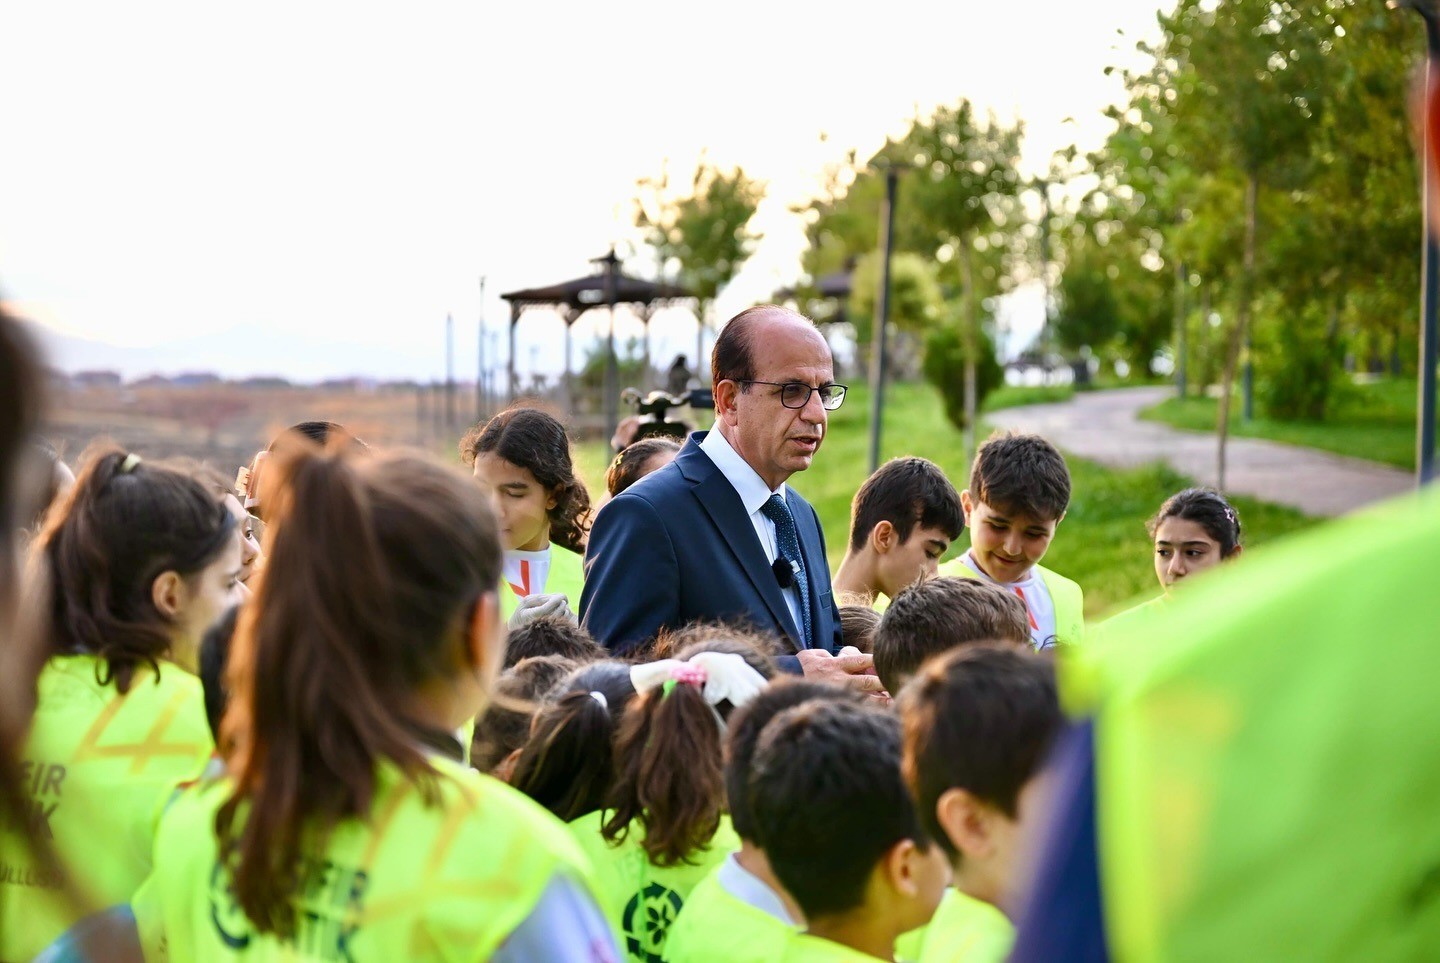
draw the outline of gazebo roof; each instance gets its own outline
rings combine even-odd
[[[821,298],[842,300],[847,298],[851,292],[853,280],[853,272],[849,270],[844,270],[821,276],[811,285]],[[792,286],[784,288],[777,292],[777,299],[786,300],[796,297],[797,287]]]
[[[503,293],[501,297],[515,308],[544,305],[570,308],[577,311],[607,305],[606,276],[603,272],[546,286]],[[615,303],[620,304],[649,304],[657,302],[678,300],[691,297],[691,292],[677,285],[653,282],[617,272],[615,276]]]

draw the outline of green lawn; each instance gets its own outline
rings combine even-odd
[[[1159,465],[1130,470],[1114,470],[1072,457],[1068,459],[1075,488],[1071,508],[1046,559],[1047,565],[1080,582],[1085,590],[1087,614],[1098,615],[1143,593],[1152,594],[1157,590],[1144,523],[1167,496],[1191,484],[1189,479]],[[822,521],[832,568],[838,564],[846,546],[850,501],[867,474],[868,390],[853,386],[843,407],[831,415],[829,434],[811,469],[791,479],[792,484],[814,505]],[[907,453],[929,458],[944,468],[958,486],[962,486],[969,470],[960,432],[946,421],[937,394],[926,384],[900,384],[890,389],[881,446],[884,459]],[[1236,500],[1249,545],[1261,544],[1312,523],[1298,512],[1248,499]],[[604,444],[591,442],[578,450],[579,466],[592,492],[602,492],[607,453]],[[967,541],[963,536],[952,554],[962,551]]]
[[[1417,388],[1416,380],[1399,378],[1345,387],[1329,419],[1323,422],[1283,421],[1259,416],[1247,425],[1239,418],[1239,398],[1232,406],[1231,430],[1235,435],[1269,439],[1387,463],[1409,470],[1415,467]],[[1206,398],[1171,399],[1143,411],[1140,417],[1191,430],[1213,432],[1218,419],[1218,399]]]

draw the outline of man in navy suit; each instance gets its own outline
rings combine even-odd
[[[595,638],[619,655],[650,641],[663,628],[677,628],[695,620],[744,621],[788,639],[795,654],[781,661],[790,670],[879,692],[868,655],[843,653],[838,610],[832,593],[823,535],[814,509],[785,483],[792,474],[807,469],[824,439],[828,413],[843,401],[845,387],[834,384],[832,354],[811,320],[787,309],[765,304],[740,313],[722,329],[714,346],[711,365],[716,418],[712,431],[693,433],[675,460],[622,492],[599,511],[589,537],[580,618]]]

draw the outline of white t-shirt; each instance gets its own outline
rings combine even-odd
[[[1036,568],[1032,567],[1023,579],[1007,583],[999,582],[987,575],[976,561],[972,550],[967,550],[962,562],[986,581],[1018,596],[1026,606],[1029,616],[1030,632],[1033,644],[1038,651],[1055,647],[1057,631],[1054,604],[1047,587]]]
[[[544,550],[538,551],[507,550],[503,553],[502,576],[517,597],[522,598],[532,594],[544,594],[551,562],[551,549],[548,545]]]

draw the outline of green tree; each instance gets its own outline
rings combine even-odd
[[[764,184],[747,176],[741,167],[724,171],[702,157],[684,194],[677,194],[672,190],[668,172],[638,181],[634,221],[646,243],[655,251],[662,276],[675,280],[696,295],[699,320],[703,329],[713,300],[736,275],[762,236],[750,226],[764,194]]]

